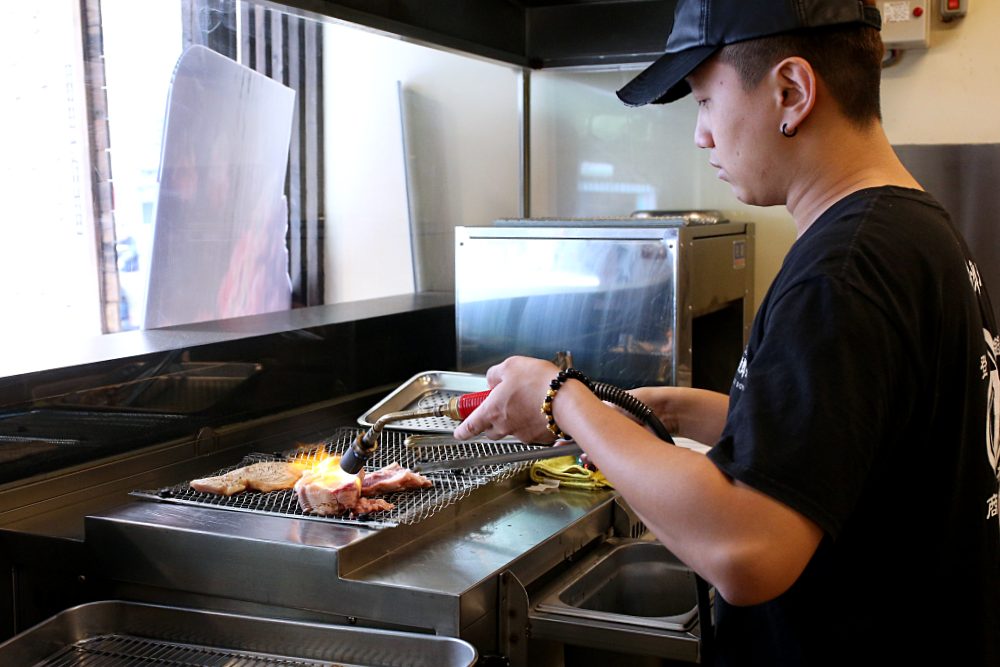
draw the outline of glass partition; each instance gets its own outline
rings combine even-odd
[[[421,370],[454,366],[454,226],[490,225],[494,219],[520,214],[520,68],[429,47],[267,2],[224,0],[49,0],[11,3],[2,26],[3,105],[9,129],[0,174],[7,214],[0,231],[0,302],[5,328],[0,354],[0,485],[196,434],[206,427],[231,424],[383,387]]]
[[[423,291],[452,291],[453,227],[490,224],[493,219],[519,214],[519,68],[424,46],[271,3],[228,0],[55,0],[43,3],[13,3],[4,24],[4,107],[16,130],[1,162],[9,221],[0,230],[0,306],[6,314],[11,340],[44,341],[46,346],[135,329],[142,330]]]

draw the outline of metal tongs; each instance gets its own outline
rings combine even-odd
[[[579,456],[584,450],[576,443],[568,440],[565,444],[554,446],[541,446],[526,450],[448,460],[419,462],[412,467],[415,472],[422,473],[501,465],[546,459],[565,456]],[[481,440],[459,441],[447,436],[412,436],[407,439],[406,445],[412,447],[425,447],[457,445],[479,442],[499,442]]]
[[[584,452],[579,445],[571,440],[565,444],[557,446],[540,446],[528,450],[447,460],[418,462],[412,469],[419,473],[472,468],[533,461],[565,456],[578,456]],[[450,436],[440,435],[417,435],[406,437],[405,446],[413,447],[456,446],[469,443],[481,442],[512,442],[508,440],[499,441],[474,438],[468,441],[459,441]],[[464,419],[484,400],[489,390],[461,397],[463,413],[459,419]],[[562,371],[572,366],[572,354],[568,351],[557,351],[552,362]]]

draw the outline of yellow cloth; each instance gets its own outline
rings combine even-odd
[[[563,456],[537,461],[530,468],[530,478],[537,483],[547,479],[559,480],[560,486],[572,488],[585,489],[613,488],[611,484],[600,471],[591,471],[578,464],[577,458],[573,456]]]

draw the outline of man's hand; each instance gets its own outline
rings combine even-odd
[[[546,421],[540,409],[551,381],[558,373],[558,368],[550,362],[526,357],[511,357],[487,371],[487,382],[492,391],[484,401],[454,432],[454,438],[464,441],[481,433],[494,440],[511,434],[524,443],[551,443],[555,437],[546,429]]]

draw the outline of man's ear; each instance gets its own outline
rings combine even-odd
[[[774,85],[774,93],[782,115],[782,125],[787,127],[788,132],[794,133],[810,114],[815,104],[818,84],[816,75],[809,62],[794,55],[779,62],[772,70],[772,77]]]

